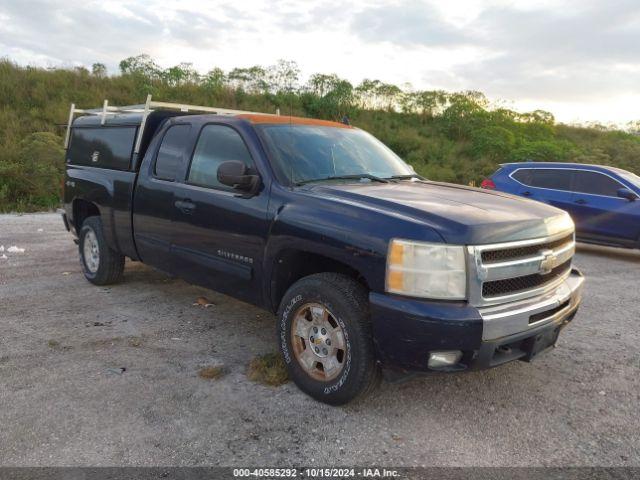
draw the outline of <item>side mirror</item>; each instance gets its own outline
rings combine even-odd
[[[621,188],[616,191],[618,192],[617,193],[618,197],[626,199],[630,201],[635,201],[638,197],[638,195],[629,189],[627,188]]]
[[[260,184],[260,178],[256,175],[251,175],[247,173],[247,167],[243,162],[235,160],[230,160],[220,164],[217,171],[217,179],[221,184],[233,187],[235,189],[247,192],[248,196],[252,196],[256,194]]]

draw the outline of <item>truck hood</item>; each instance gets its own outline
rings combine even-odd
[[[422,223],[431,227],[448,243],[474,245],[515,241],[543,237],[564,231],[573,231],[573,223],[566,212],[542,203],[503,193],[451,184],[426,181],[401,181],[396,183],[320,184],[311,184],[305,187],[310,193],[344,203],[384,212],[390,215],[406,217],[410,221]]]

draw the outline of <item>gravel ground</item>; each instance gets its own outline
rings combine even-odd
[[[359,404],[334,408],[312,401],[290,383],[280,387],[266,387],[247,380],[246,367],[253,356],[276,350],[274,319],[270,314],[220,294],[186,284],[135,262],[127,264],[125,283],[107,288],[91,286],[81,274],[76,248],[57,214],[0,215],[0,244],[6,248],[0,264],[0,464],[16,466],[63,465],[218,465],[261,466],[430,465],[455,466],[552,465],[640,466],[640,308],[638,304],[640,253],[582,246],[574,262],[587,276],[583,305],[575,321],[562,335],[558,348],[529,364],[517,362],[490,371],[424,377],[397,384],[383,383],[377,393]],[[201,367],[223,365],[227,374],[218,380],[204,380],[197,375]],[[201,294],[216,303],[208,308],[192,305]],[[10,246],[25,248],[24,252],[6,252]]]

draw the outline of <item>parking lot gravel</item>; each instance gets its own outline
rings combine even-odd
[[[336,408],[315,402],[290,383],[274,388],[251,382],[245,374],[252,357],[277,350],[274,319],[270,313],[165,275],[139,263],[128,262],[123,283],[108,287],[93,287],[81,274],[76,247],[57,214],[0,215],[0,351],[0,466],[82,465],[101,466],[131,465],[318,466],[384,465],[389,466],[640,466],[640,252],[580,245],[574,264],[587,276],[582,307],[573,323],[562,334],[557,348],[530,363],[517,362],[488,371],[421,377],[401,383],[383,383],[374,396],[356,404]],[[222,367],[222,375],[209,378],[198,374],[204,367]],[[213,305],[206,307],[196,301],[203,296]]]

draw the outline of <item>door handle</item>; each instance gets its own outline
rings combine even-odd
[[[186,199],[182,200],[178,200],[173,204],[181,211],[186,214],[191,214],[195,210],[196,206],[190,199]]]
[[[587,201],[583,199],[576,199],[574,203],[581,205],[583,205],[587,203]]]

